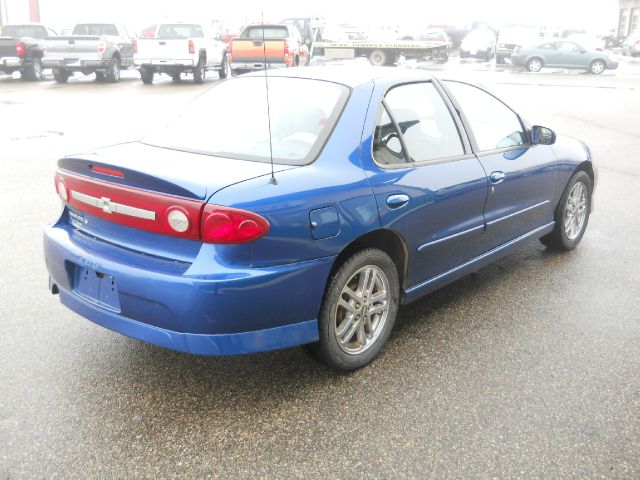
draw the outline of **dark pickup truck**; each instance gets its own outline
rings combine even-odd
[[[42,58],[44,54],[46,39],[56,34],[43,25],[35,24],[12,24],[3,26],[0,35],[0,73],[11,74],[16,71],[20,71],[22,79],[36,81],[42,79]]]

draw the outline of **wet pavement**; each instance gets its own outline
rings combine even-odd
[[[66,86],[49,80],[35,84],[0,76],[0,145],[2,149],[0,288],[3,294],[0,309],[0,479],[46,477],[80,478],[219,477],[261,478],[430,477],[589,477],[640,478],[640,188],[640,116],[640,80],[634,63],[599,76],[553,71],[536,74],[482,67],[482,63],[452,60],[450,65],[426,67],[443,76],[460,76],[486,84],[522,111],[528,121],[587,141],[600,171],[595,210],[580,248],[567,254],[553,253],[535,241],[502,260],[401,309],[396,327],[379,360],[352,374],[335,374],[308,357],[301,348],[244,357],[210,358],[182,354],[147,345],[96,326],[62,307],[57,296],[49,295],[40,239],[43,227],[54,220],[60,208],[52,181],[56,159],[65,154],[136,138],[173,117],[205,87],[166,78],[151,86],[142,85],[136,73],[128,71],[120,84],[95,83],[91,77],[71,79]]]

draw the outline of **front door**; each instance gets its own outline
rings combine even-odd
[[[446,81],[446,85],[459,105],[469,128],[475,150],[489,180],[489,191],[484,214],[487,228],[484,240],[486,249],[494,248],[553,221],[554,199],[558,174],[555,155],[549,146],[539,145],[532,146],[529,142],[527,133],[518,115],[494,96],[477,87],[460,82]]]
[[[397,85],[387,91],[382,103],[377,100],[371,102],[367,124],[374,135],[363,143],[363,163],[376,199],[382,227],[398,232],[405,239],[409,258],[407,287],[413,286],[448,270],[482,253],[484,229],[483,210],[487,194],[487,179],[480,163],[471,151],[458,119],[453,114],[452,106],[439,87],[430,81]],[[376,87],[373,98],[380,95]]]

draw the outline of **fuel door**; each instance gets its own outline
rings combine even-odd
[[[309,216],[311,234],[314,239],[321,239],[335,236],[339,234],[340,228],[339,218],[337,209],[333,206],[329,206],[327,207],[311,210]]]

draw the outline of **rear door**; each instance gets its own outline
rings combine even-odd
[[[491,94],[475,86],[460,82],[446,81],[445,84],[453,95],[469,132],[474,150],[489,179],[489,191],[484,214],[487,225],[486,234],[483,238],[485,251],[491,249],[553,221],[554,199],[558,177],[556,157],[550,146],[529,144],[526,130],[517,114]]]
[[[376,199],[382,227],[398,232],[406,240],[409,256],[407,287],[414,286],[480,254],[484,227],[483,210],[487,194],[487,179],[479,161],[471,152],[460,123],[452,113],[451,105],[437,84],[429,81],[397,85],[387,91],[381,103],[371,104],[368,117],[375,116],[375,126],[371,144],[372,152],[367,152],[364,163]]]

